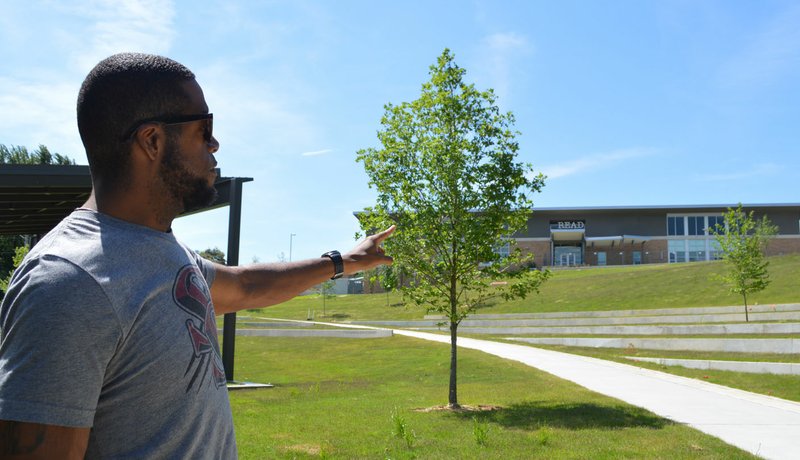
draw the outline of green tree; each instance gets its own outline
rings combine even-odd
[[[457,384],[457,329],[462,320],[477,309],[489,296],[502,295],[505,299],[522,298],[537,290],[550,273],[520,269],[532,258],[515,247],[505,259],[492,249],[508,242],[514,233],[524,228],[530,215],[532,204],[527,195],[541,190],[545,177],[533,173],[532,166],[515,161],[518,148],[513,114],[499,111],[493,90],[481,91],[464,82],[465,70],[457,66],[450,51],[446,49],[430,69],[430,81],[423,84],[420,99],[398,105],[386,104],[378,135],[382,147],[358,150],[357,161],[363,163],[371,186],[377,190],[377,203],[358,214],[362,229],[369,232],[395,223],[398,229],[385,243],[386,253],[394,257],[394,267],[415,277],[401,288],[404,296],[431,312],[439,312],[448,319],[451,341],[448,407],[458,409]],[[491,282],[501,278],[507,280],[507,284],[492,287]]]
[[[16,249],[20,247],[26,246],[25,237],[21,235],[0,235],[0,276],[2,276],[15,268],[13,260],[16,252]]]
[[[225,265],[226,261],[225,255],[223,251],[216,247],[212,248],[214,249],[208,248],[197,253],[205,259],[214,262]]]
[[[719,245],[723,260],[728,264],[728,272],[718,277],[729,286],[731,292],[741,295],[743,299],[746,319],[749,323],[747,304],[747,294],[758,292],[766,288],[770,282],[767,268],[769,264],[764,255],[764,249],[770,237],[777,233],[777,227],[772,224],[765,215],[759,220],[755,219],[752,211],[745,213],[740,203],[736,209],[730,208],[724,215],[724,225],[719,224],[711,230],[716,236],[716,240]]]
[[[0,290],[3,294],[7,292],[10,281],[14,271],[21,263],[24,258],[28,253],[30,249],[26,246],[21,246],[16,248],[15,253],[13,257],[13,264],[11,270],[9,270],[7,276],[4,278],[0,279]]]
[[[33,165],[37,164],[42,165],[74,165],[75,161],[64,155],[57,153],[51,153],[47,147],[40,144],[36,150],[30,151],[25,146],[12,146],[8,147],[0,143],[0,164],[22,164]]]

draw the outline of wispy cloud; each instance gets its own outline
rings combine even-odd
[[[546,165],[541,168],[542,173],[546,175],[549,179],[555,179],[580,174],[589,171],[593,171],[598,169],[611,167],[622,161],[645,157],[653,155],[657,153],[656,149],[646,148],[628,148],[605,153],[594,154],[567,161],[562,163]]]
[[[88,70],[100,60],[112,54],[123,51],[140,51],[167,55],[176,34],[173,22],[175,10],[172,0],[93,0],[64,7],[74,15],[87,18],[91,23],[88,28],[89,44],[82,47],[72,56],[79,68]]]
[[[733,181],[762,176],[767,176],[779,174],[783,169],[779,165],[772,163],[763,163],[749,167],[745,170],[704,174],[696,174],[694,179],[702,181]]]
[[[509,99],[512,83],[512,65],[515,57],[529,54],[533,49],[526,36],[512,32],[495,33],[484,37],[481,43],[479,55],[482,63],[478,68],[479,72],[483,72],[489,86],[493,88],[501,101]]]
[[[768,85],[779,79],[800,74],[800,11],[800,5],[794,5],[775,18],[743,48],[741,52],[724,65],[721,70],[721,79],[723,85],[736,88]]]
[[[333,151],[333,149],[324,149],[322,150],[310,151],[301,153],[300,155],[306,157],[317,156],[324,155]]]

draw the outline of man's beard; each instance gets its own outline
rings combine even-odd
[[[182,212],[188,212],[202,208],[213,203],[217,196],[215,187],[208,185],[208,178],[195,176],[180,163],[178,143],[168,137],[165,154],[163,158],[159,174],[161,179],[174,200],[184,206]]]

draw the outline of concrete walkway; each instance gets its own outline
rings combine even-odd
[[[459,347],[479,350],[500,357],[517,361],[573,382],[596,392],[642,407],[671,420],[688,425],[747,451],[765,458],[795,460],[800,458],[800,404],[776,398],[619,363],[518,345],[466,338],[458,338]],[[412,337],[449,344],[449,336],[413,331],[394,329],[394,334]]]

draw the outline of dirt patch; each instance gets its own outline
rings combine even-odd
[[[431,412],[444,411],[457,412],[461,413],[466,412],[486,412],[504,409],[502,406],[490,405],[479,405],[475,406],[471,405],[461,405],[457,408],[453,408],[447,405],[442,405],[440,406],[436,406],[425,408],[421,408],[413,409],[413,411],[426,413]]]
[[[286,446],[282,449],[286,451],[302,453],[310,455],[319,455],[321,451],[321,446],[317,445],[303,444],[297,444],[299,445]]]

